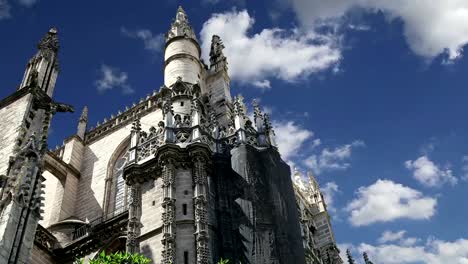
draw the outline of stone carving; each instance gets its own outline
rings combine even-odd
[[[127,252],[134,253],[139,252],[139,242],[138,237],[140,234],[140,230],[141,224],[140,220],[141,216],[141,187],[139,183],[137,183],[130,186],[129,209],[129,219],[127,229],[127,235],[126,248]]]
[[[38,47],[40,54],[49,60],[51,60],[52,56],[58,51],[59,47],[58,32],[56,28],[51,28],[48,33],[44,36],[38,44]],[[58,67],[57,61],[55,67]]]
[[[212,35],[212,40],[210,52],[209,57],[210,55],[210,65],[212,66],[216,65],[220,63],[223,63],[222,67],[223,66],[227,65],[226,58],[223,53],[224,45],[221,39],[218,35]]]
[[[175,21],[172,23],[171,28],[169,31],[166,35],[166,42],[176,37],[181,37],[190,38],[196,41],[196,36],[193,30],[189,24],[186,13],[185,12],[181,6],[179,6],[176,17]]]
[[[150,127],[148,135],[146,132],[141,132],[139,144],[137,150],[137,161],[140,161],[150,156],[155,154],[157,149],[164,143],[164,134],[165,126],[163,121],[160,121],[157,128],[153,127]]]

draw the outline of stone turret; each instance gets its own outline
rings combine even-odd
[[[58,32],[56,28],[51,28],[38,44],[38,52],[32,57],[28,63],[19,89],[24,89],[22,88],[38,85],[48,96],[52,96],[54,89],[59,69],[59,64],[57,54],[59,49]]]
[[[195,84],[201,81],[203,66],[200,60],[201,50],[195,34],[191,26],[190,25],[186,13],[180,6],[177,11],[176,17],[172,24],[170,29],[166,35],[165,55],[164,82],[165,86],[170,88],[177,80],[179,77],[184,82]]]

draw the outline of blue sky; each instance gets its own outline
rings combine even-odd
[[[77,119],[83,106],[89,106],[91,126],[159,88],[163,82],[163,34],[168,30],[178,4],[183,5],[198,36],[206,56],[211,34],[217,33],[224,40],[232,79],[231,90],[233,95],[241,93],[247,102],[259,97],[265,111],[269,111],[275,124],[283,158],[303,172],[312,170],[325,190],[331,208],[336,239],[341,246],[352,248],[356,255],[364,249],[378,263],[468,263],[468,235],[466,231],[467,206],[465,201],[468,174],[468,124],[466,120],[468,92],[468,58],[462,54],[468,41],[468,2],[459,0],[429,1],[338,0],[334,1],[302,0],[277,1],[207,0],[201,2],[166,0],[162,1],[144,0],[135,5],[125,1],[90,1],[0,0],[1,74],[0,97],[8,96],[19,85],[27,61],[35,53],[35,44],[52,25],[59,28],[61,70],[54,95],[56,100],[74,105],[78,113],[57,115],[53,120],[50,147],[60,144],[64,138],[75,133]]]

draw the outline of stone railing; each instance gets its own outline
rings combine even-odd
[[[34,242],[38,245],[42,247],[46,250],[50,252],[54,249],[57,243],[57,240],[54,235],[53,235],[46,229],[41,225],[39,224],[37,228],[35,236],[35,240]]]
[[[156,109],[160,98],[160,94],[155,92],[152,96],[148,96],[145,100],[141,99],[139,104],[135,104],[130,108],[126,108],[124,112],[120,112],[116,116],[112,116],[108,119],[104,119],[102,124],[98,123],[96,128],[91,128],[86,134],[86,143],[90,143],[115,130],[131,123],[136,115],[141,116]]]
[[[76,240],[85,236],[89,235],[93,230],[93,228],[101,224],[114,218],[116,218],[127,213],[128,211],[128,206],[123,206],[119,208],[116,208],[115,210],[93,220],[88,224],[77,227],[73,232],[72,236],[72,240]]]
[[[152,156],[154,156],[158,148],[167,143],[184,144],[188,144],[198,142],[207,144],[213,152],[222,153],[243,143],[256,147],[257,148],[266,147],[270,144],[264,133],[259,133],[252,129],[240,129],[237,131],[233,131],[229,134],[224,131],[218,132],[218,138],[214,138],[213,133],[208,132],[206,128],[199,126],[192,127],[170,127],[155,129],[156,128],[151,128],[149,133],[144,132],[140,132],[140,137],[138,142],[136,154],[137,158],[137,162],[143,161]],[[198,130],[197,136],[194,136],[194,129]],[[263,144],[260,143],[262,135],[264,137]]]

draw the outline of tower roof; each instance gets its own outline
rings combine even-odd
[[[177,37],[181,37],[190,38],[196,41],[197,41],[196,36],[192,28],[189,23],[187,16],[182,6],[179,6],[177,10],[176,16],[172,24],[170,29],[166,35],[166,41],[170,41],[172,39]]]

